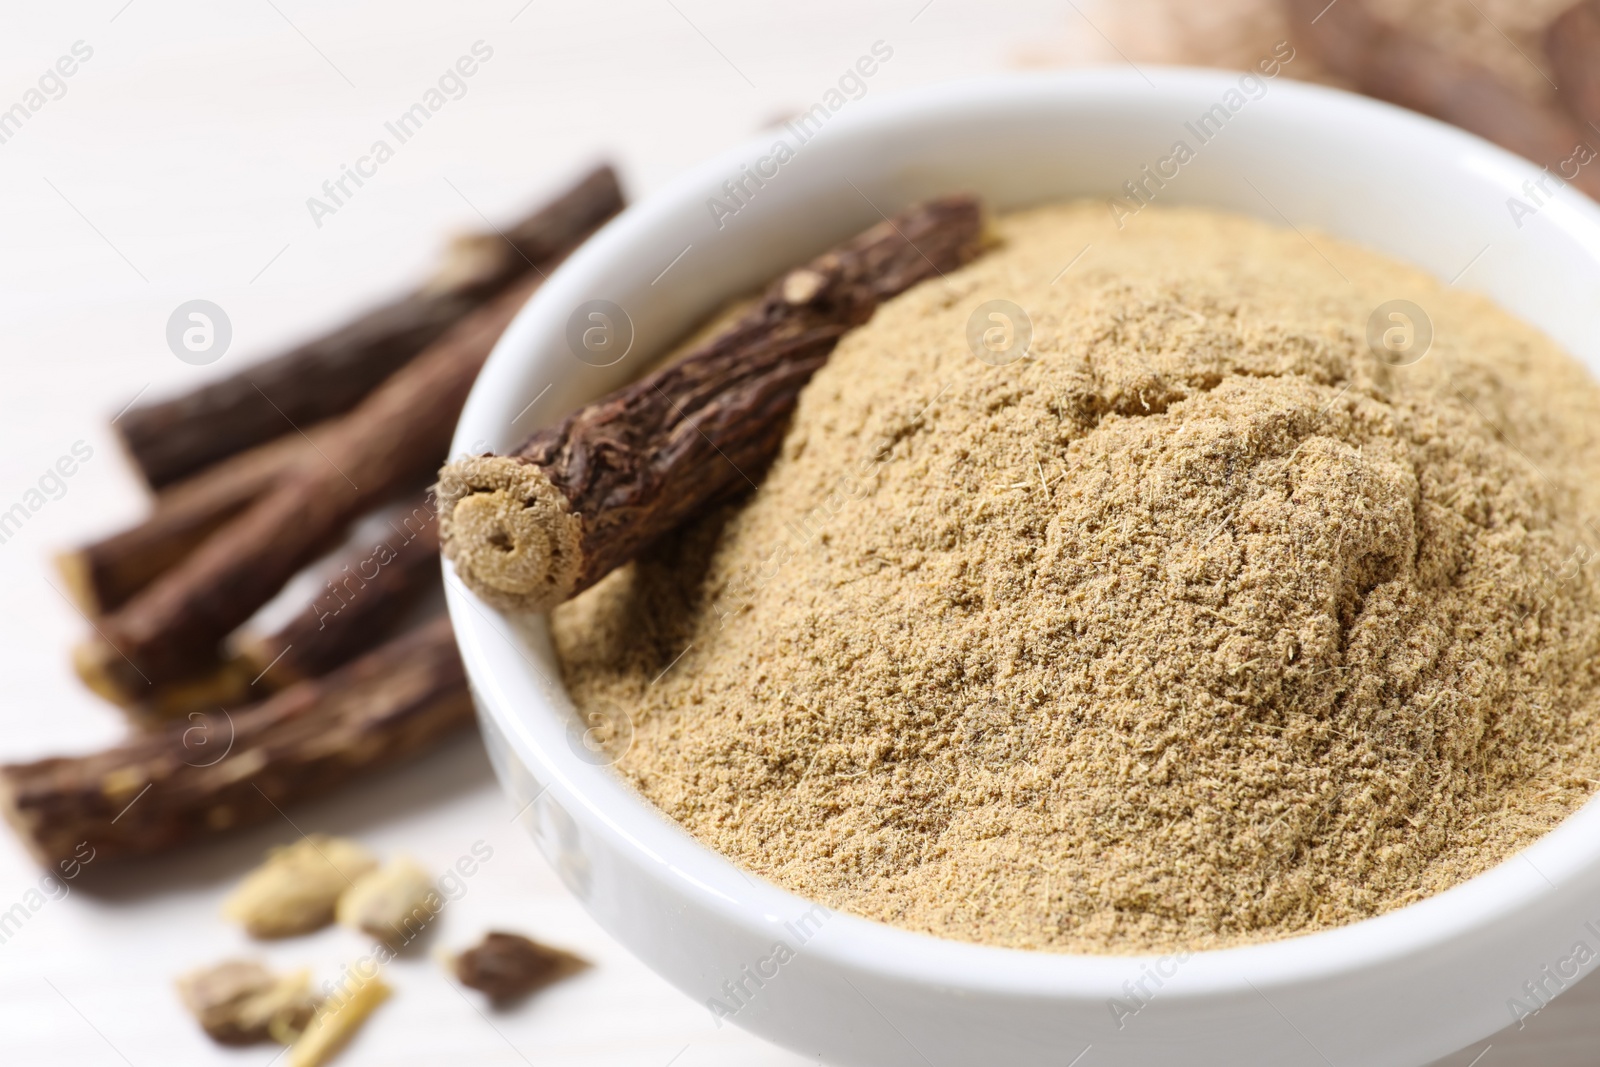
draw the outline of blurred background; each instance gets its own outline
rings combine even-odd
[[[1285,75],[1374,91],[1375,79],[1299,43],[1288,6],[1272,0],[1010,0],[908,0],[769,5],[703,0],[374,2],[101,0],[7,9],[0,22],[0,310],[6,324],[0,395],[0,512],[12,506],[80,442],[78,470],[0,544],[0,678],[5,679],[0,761],[102,749],[130,729],[123,714],[78,683],[67,652],[89,627],[50,564],[52,553],[130,525],[151,503],[108,424],[123,409],[224,377],[420,282],[451,235],[511,223],[598,161],[613,162],[633,203],[692,165],[815,101],[879,41],[893,51],[865,88],[871,98],[942,80],[1015,69],[1167,63],[1250,68],[1282,39],[1297,43]],[[402,849],[440,870],[482,841],[493,853],[442,917],[424,953],[387,973],[398,992],[338,1062],[609,1064],[692,1067],[807,1063],[724,1026],[615,947],[559,886],[499,793],[475,735],[461,737],[423,759],[201,849],[91,873],[0,936],[0,1060],[7,1063],[270,1064],[282,1050],[270,1045],[237,1050],[215,1047],[183,1013],[170,986],[177,972],[234,954],[331,973],[353,953],[347,931],[259,947],[217,916],[221,896],[266,848],[313,830],[352,834],[380,851]],[[1543,113],[1558,99],[1543,35],[1570,0],[1368,0],[1364,8],[1420,43],[1493,78],[1506,94]],[[488,1012],[451,983],[426,952],[464,945],[492,926],[522,931],[588,956],[597,966],[511,1012]],[[1597,990],[1592,980],[1526,1025],[1445,1062],[1458,1065],[1593,1063]],[[480,60],[460,91],[331,213],[307,207],[448,69],[468,53]],[[167,342],[168,316],[192,299],[214,302],[232,325],[227,352],[201,367],[176,359]],[[39,868],[10,834],[0,834],[0,914],[38,885]],[[35,107],[28,94],[64,55],[76,60]],[[1357,0],[1336,0],[1318,18],[1339,19]]]

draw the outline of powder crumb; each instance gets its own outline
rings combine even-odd
[[[552,623],[567,683],[581,709],[628,709],[636,738],[618,769],[640,792],[710,847],[789,890],[859,916],[958,940],[1063,952],[1132,953],[1211,948],[1282,938],[1371,917],[1451,887],[1505,859],[1581,805],[1600,776],[1600,588],[1596,584],[1600,499],[1600,387],[1551,341],[1480,298],[1338,240],[1199,210],[1147,208],[1119,232],[1099,203],[1044,207],[997,220],[1001,250],[893,301],[843,343],[803,394],[781,454],[756,492],[694,523],[557,612]],[[1372,310],[1400,297],[1427,310],[1435,339],[1421,360],[1399,368],[1378,360],[1365,342]],[[1013,300],[1032,320],[1028,357],[991,367],[967,347],[968,316],[987,299]]]

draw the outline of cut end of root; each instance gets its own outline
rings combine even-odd
[[[546,612],[573,594],[581,567],[581,520],[571,512],[567,500],[538,467],[507,457],[473,457],[447,465],[441,472],[436,492],[440,505],[441,548],[464,582],[486,601],[503,611]]]
[[[91,638],[76,645],[72,653],[73,666],[81,681],[94,693],[115,704],[126,707],[137,702],[138,697],[125,683],[124,675],[127,665],[114,648],[99,638]]]
[[[54,558],[57,571],[65,584],[68,595],[80,610],[91,617],[102,613],[106,607],[99,602],[89,564],[84,554],[79,551],[64,551],[56,554]]]
[[[257,685],[264,686],[267,691],[277,691],[306,680],[307,676],[301,671],[285,661],[285,654],[290,650],[281,644],[281,640],[255,634],[247,634],[237,639],[237,666]]]

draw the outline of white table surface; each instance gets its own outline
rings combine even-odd
[[[634,198],[777,116],[812,103],[877,39],[894,47],[869,93],[1004,67],[1047,44],[1054,56],[1115,57],[1096,29],[1103,5],[910,0],[767,5],[714,0],[516,1],[313,4],[303,0],[100,0],[74,5],[8,5],[0,21],[0,111],[19,100],[42,72],[81,40],[94,54],[0,149],[0,302],[5,324],[0,412],[0,511],[17,501],[78,440],[95,454],[0,552],[0,760],[100,748],[123,732],[121,718],[75,683],[65,655],[85,627],[47,566],[50,550],[127,524],[145,501],[106,424],[135,395],[160,396],[229,372],[406,285],[429,266],[444,232],[507,220],[589,162],[612,158]],[[253,944],[217,914],[222,895],[269,845],[296,840],[299,829],[351,834],[383,853],[402,850],[441,871],[480,841],[494,851],[421,948],[386,970],[396,992],[338,1062],[345,1064],[521,1063],[776,1067],[810,1062],[725,1026],[632,959],[585,916],[515,825],[475,737],[465,737],[420,762],[363,782],[331,799],[290,808],[288,819],[158,862],[90,871],[0,945],[0,1064],[269,1064],[276,1048],[218,1049],[179,1008],[170,981],[183,969],[240,953],[328,977],[370,947],[343,929],[267,945]],[[497,1014],[447,980],[431,953],[464,945],[496,925],[575,949],[597,966],[514,1010]],[[335,214],[315,225],[304,203],[480,39],[494,54],[445,108]],[[1591,979],[1527,1025],[1445,1060],[1454,1067],[1595,1063],[1599,985]],[[211,367],[185,365],[165,347],[164,324],[176,305],[200,297],[222,305],[234,325],[231,350]],[[0,912],[25,899],[40,873],[12,837],[0,832]]]

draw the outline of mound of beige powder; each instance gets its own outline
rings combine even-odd
[[[939,936],[1020,948],[1105,954],[1208,948],[1289,936],[1370,917],[1448,888],[1512,855],[1586,800],[1600,775],[1600,567],[1589,566],[1600,540],[1600,387],[1550,340],[1481,299],[1349,244],[1204,211],[1146,209],[1119,232],[1100,203],[1046,207],[997,220],[1002,246],[970,267],[907,293],[846,339],[804,393],[782,452],[755,493],[686,529],[557,612],[553,625],[567,683],[581,708],[629,715],[636,735],[618,769],[668,816],[746,869],[842,911]],[[1432,348],[1415,364],[1391,367],[1367,347],[1368,315],[1397,297],[1422,306],[1434,325]],[[1025,308],[1033,333],[1027,358],[997,367],[974,358],[968,316],[990,298]]]

